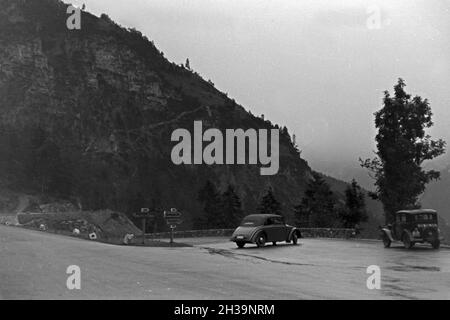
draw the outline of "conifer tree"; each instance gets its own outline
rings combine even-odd
[[[274,196],[272,187],[270,187],[267,192],[265,196],[263,197],[259,206],[259,212],[262,214],[269,214],[282,215],[280,202]]]
[[[302,226],[313,227],[331,227],[336,224],[336,220],[335,206],[336,202],[332,191],[327,183],[319,173],[313,172],[313,177],[309,183],[302,200],[300,204],[294,208],[297,223]]]
[[[222,222],[222,228],[233,228],[237,226],[242,218],[243,218],[243,214],[241,201],[235,190],[233,186],[229,185],[226,191],[222,195],[222,209],[221,207],[223,221]]]
[[[196,227],[201,229],[210,228],[216,228],[220,227],[221,217],[220,199],[220,195],[215,185],[209,180],[207,180],[203,188],[199,192],[198,196],[198,200],[203,204],[203,213],[196,219],[195,224]]]
[[[345,228],[353,228],[361,222],[367,221],[368,218],[366,210],[365,197],[364,193],[362,189],[354,179],[351,184],[347,188],[345,192],[345,207],[340,213],[340,217],[343,223]]]

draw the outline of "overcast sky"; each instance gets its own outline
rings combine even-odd
[[[182,64],[189,57],[192,68],[206,79],[211,79],[217,87],[255,114],[263,114],[275,123],[288,126],[291,133],[295,133],[303,155],[315,169],[326,169],[319,166],[325,161],[357,165],[357,158],[372,156],[374,135],[373,114],[381,105],[384,90],[391,90],[398,77],[404,78],[411,93],[429,98],[434,114],[435,127],[431,132],[436,138],[441,137],[450,142],[450,0],[226,0],[73,0],[74,4],[86,3],[88,11],[98,15],[104,12],[123,26],[136,28],[152,39],[169,60]],[[375,28],[377,9],[381,14],[381,28]]]

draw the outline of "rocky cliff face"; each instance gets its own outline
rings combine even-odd
[[[208,178],[223,190],[229,183],[235,185],[247,212],[254,212],[258,201],[268,187],[272,185],[288,216],[292,215],[292,206],[300,201],[311,170],[295,149],[287,132],[283,131],[280,137],[280,170],[276,176],[260,176],[258,167],[245,165],[215,166],[193,165],[174,166],[170,158],[171,147],[170,134],[177,128],[192,129],[194,120],[202,120],[205,127],[226,128],[274,128],[273,123],[254,116],[193,72],[169,62],[157,48],[137,31],[123,29],[105,16],[98,18],[82,12],[82,29],[69,31],[66,27],[66,5],[56,0],[0,0],[0,168],[2,184],[29,192],[38,192],[76,201],[88,210],[105,209],[119,210],[129,213],[143,206],[177,207],[193,218],[200,210],[196,194]]]

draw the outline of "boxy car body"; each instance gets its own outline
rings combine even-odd
[[[430,243],[434,249],[439,249],[442,238],[438,226],[438,219],[436,210],[426,209],[419,209],[417,210],[406,210],[398,211],[395,215],[395,222],[381,228],[381,234],[385,248],[390,247],[391,243],[395,241],[402,241],[406,249],[412,248],[417,243]]]
[[[283,217],[278,215],[260,214],[253,214],[245,217],[239,227],[234,232],[230,240],[236,243],[239,248],[243,247],[248,243],[253,243],[262,248],[267,242],[272,242],[275,246],[277,242],[284,242],[296,244],[299,237],[301,239],[301,232],[296,228],[286,224]]]

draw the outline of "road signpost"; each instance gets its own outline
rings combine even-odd
[[[154,212],[150,212],[152,211],[148,208],[141,208],[141,210],[139,213],[135,213],[133,216],[136,218],[138,218],[142,219],[142,242],[144,246],[145,244],[145,236],[146,224],[147,220],[154,220],[156,216]]]
[[[170,229],[170,244],[172,247],[174,240],[174,231],[178,225],[182,223],[181,217],[182,213],[177,210],[176,208],[171,208],[170,211],[164,211],[164,217],[166,220],[167,225],[169,225]]]

